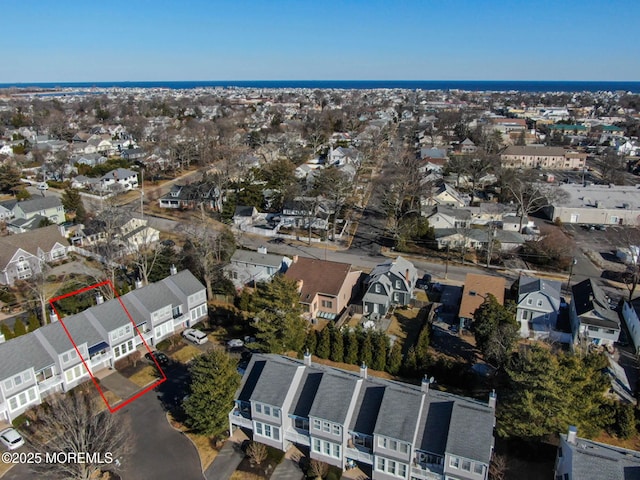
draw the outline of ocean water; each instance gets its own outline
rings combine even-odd
[[[0,88],[27,88],[34,87],[46,89],[67,88],[81,89],[102,88],[148,88],[189,89],[209,87],[241,87],[273,89],[273,88],[342,89],[398,89],[492,91],[500,92],[507,91],[540,92],[572,92],[625,91],[640,94],[640,82],[632,81],[497,81],[427,80],[423,81],[411,80],[287,80],[280,81],[270,80],[268,81],[186,81],[108,82],[30,83],[0,83]]]

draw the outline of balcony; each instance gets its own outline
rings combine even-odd
[[[357,448],[349,447],[345,449],[345,457],[357,461],[365,463],[372,465],[373,463],[373,455]]]
[[[284,436],[286,440],[301,445],[306,446],[310,446],[310,438],[308,434],[302,433],[298,430],[294,429],[287,429]]]
[[[64,379],[60,376],[55,375],[43,381],[38,383],[38,388],[41,395],[58,386],[62,384]]]
[[[414,463],[411,467],[411,476],[414,477],[426,480],[442,480],[444,472],[443,466],[436,464],[418,464]]]
[[[253,429],[253,426],[251,418],[242,414],[239,409],[236,408],[230,412],[230,419],[231,423],[237,426],[244,427],[249,429]]]

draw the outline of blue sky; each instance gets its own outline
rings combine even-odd
[[[93,1],[2,0],[0,4],[2,59],[0,63],[0,83],[19,82],[209,80],[522,80],[640,80],[640,46],[637,21],[640,15],[640,0],[563,0],[531,1],[511,0],[260,0],[128,0]]]

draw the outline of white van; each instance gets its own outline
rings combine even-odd
[[[45,182],[43,182],[38,184],[37,189],[42,191],[47,190],[49,189],[48,184]]]

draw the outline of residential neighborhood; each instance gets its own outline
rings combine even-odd
[[[159,478],[176,478],[173,464],[210,479],[434,479],[624,478],[640,456],[638,385],[640,249],[638,137],[640,133],[637,93],[622,91],[510,91],[403,88],[203,87],[193,88],[93,87],[88,94],[65,87],[0,90],[0,424],[26,441],[15,450],[33,452],[47,416],[42,413],[62,399],[82,395],[101,407],[91,415],[110,415],[143,430],[158,428],[152,447],[170,449],[160,456],[136,436],[129,440],[134,453],[122,454],[117,467],[96,466],[96,472],[118,478],[142,478],[139,459]],[[7,466],[6,478],[32,478],[26,465]],[[170,457],[174,444],[186,460]]]

